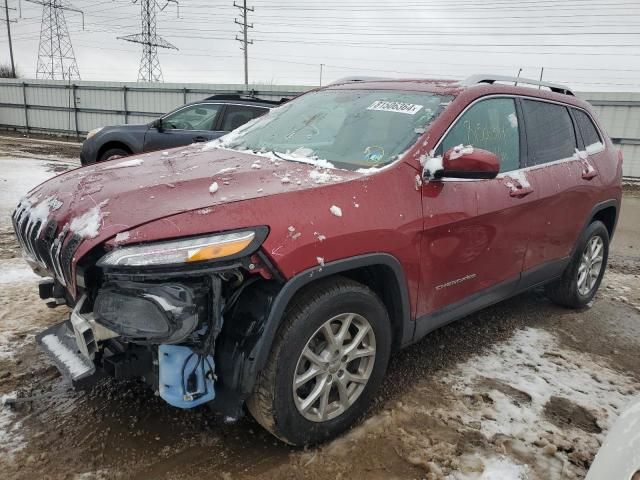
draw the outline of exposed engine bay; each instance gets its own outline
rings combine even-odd
[[[278,290],[277,281],[268,280],[258,273],[257,263],[251,263],[255,273],[244,267],[242,261],[222,270],[217,268],[210,272],[166,272],[159,274],[136,273],[91,267],[92,272],[79,281],[84,287],[69,319],[37,335],[37,341],[50,355],[63,373],[77,388],[92,384],[106,374],[120,380],[142,377],[166,403],[181,408],[190,408],[212,402],[214,409],[234,418],[241,415],[244,398],[242,383],[242,365],[259,335],[251,335],[251,331],[259,332],[261,323],[266,317],[270,301]],[[41,297],[46,299],[61,291],[55,280],[43,280],[40,289]],[[252,302],[239,302],[246,290],[251,290]],[[49,307],[64,303],[59,299],[49,299]],[[232,318],[234,325],[224,326]]]

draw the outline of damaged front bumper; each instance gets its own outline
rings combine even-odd
[[[77,303],[68,320],[55,325],[36,335],[36,341],[40,346],[53,360],[64,377],[76,385],[96,374],[96,367],[94,361],[99,348],[98,343],[118,336],[118,334],[98,324],[91,313],[85,312],[86,296],[83,296]]]

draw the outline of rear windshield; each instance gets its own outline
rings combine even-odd
[[[225,137],[221,141],[221,146],[234,149],[277,154],[292,160],[301,159],[326,160],[338,167],[352,169],[378,167],[391,163],[412,145],[451,100],[451,96],[439,95],[427,92],[410,92],[390,90],[323,90],[306,94],[276,109]]]

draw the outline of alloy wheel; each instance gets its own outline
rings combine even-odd
[[[310,421],[321,422],[333,419],[345,412],[361,395],[371,375],[374,366],[376,354],[376,343],[374,331],[367,319],[356,313],[343,313],[328,320],[312,335],[301,352],[297,363],[292,386],[294,401],[299,413]]]
[[[604,244],[603,239],[599,236],[594,236],[588,242],[583,252],[577,274],[577,284],[578,292],[583,296],[588,296],[595,286],[602,270],[604,257]]]

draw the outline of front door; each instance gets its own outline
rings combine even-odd
[[[521,129],[515,99],[508,97],[493,97],[476,102],[461,115],[439,143],[436,154],[441,155],[452,147],[462,144],[484,149],[497,154],[501,164],[501,172],[497,178],[489,180],[446,179],[425,183],[422,188],[424,227],[421,249],[422,280],[418,303],[418,316],[426,316],[461,305],[465,302],[479,300],[481,305],[493,303],[515,290],[520,276],[530,231],[528,208],[538,198],[521,168]],[[429,330],[439,325],[422,325],[422,330]]]
[[[208,141],[220,137],[222,133],[214,131],[223,105],[205,103],[201,104],[190,105],[173,112],[162,118],[162,124],[160,128],[153,127],[148,130],[145,136],[144,151],[152,151],[171,148],[195,143]]]

